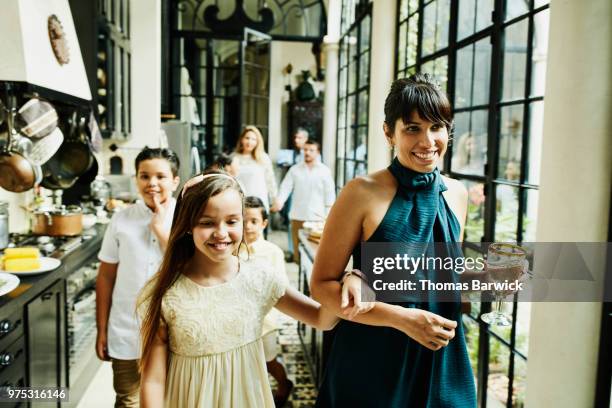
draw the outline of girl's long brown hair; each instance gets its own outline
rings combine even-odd
[[[148,302],[141,326],[141,344],[142,354],[139,365],[141,372],[150,356],[151,349],[160,326],[162,302],[163,296],[176,281],[195,252],[195,246],[191,232],[197,223],[210,198],[219,194],[228,189],[235,189],[241,195],[243,212],[244,214],[244,196],[238,183],[227,172],[214,170],[205,172],[205,175],[211,174],[218,174],[219,176],[208,177],[179,195],[175,209],[172,225],[167,246],[158,272],[146,285],[137,308],[141,307]],[[239,246],[246,245],[244,235]]]
[[[260,131],[257,127],[249,125],[244,128],[239,136],[237,144],[235,150],[238,153],[243,153],[242,140],[248,132],[252,132],[256,135],[257,143],[254,149],[251,153],[252,157],[259,163],[262,163],[265,152],[264,149],[264,142],[263,137]]]

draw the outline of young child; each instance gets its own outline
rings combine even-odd
[[[263,320],[273,306],[299,320],[323,330],[331,329],[339,319],[314,301],[289,286],[285,276],[259,260],[238,258],[239,248],[245,244],[243,229],[243,194],[236,180],[226,173],[210,172],[196,178],[178,201],[167,249],[158,273],[146,286],[139,298],[138,311],[142,318],[141,407],[275,407],[268,379],[261,336]],[[361,286],[360,278],[350,275],[345,284]]]
[[[220,153],[213,164],[213,168],[219,170],[223,170],[233,177],[237,177],[239,173],[240,169],[240,165],[238,157],[236,153],[230,153],[228,154],[224,153]]]
[[[284,258],[284,254],[281,248],[263,238],[263,232],[268,223],[268,214],[262,201],[258,197],[250,196],[245,199],[244,233],[248,247],[248,252],[251,257],[268,261],[274,270],[286,275]],[[279,353],[278,336],[278,312],[273,308],[264,319],[262,334],[262,338],[267,369],[279,384],[274,397],[275,405],[280,408],[286,403],[293,387],[293,382],[288,379],[283,365],[277,358]]]
[[[179,161],[175,153],[167,149],[156,149],[144,148],[135,159],[137,189],[143,200],[115,214],[108,225],[98,257],[101,261],[96,284],[96,308],[97,330],[96,352],[99,359],[112,362],[114,388],[116,393],[116,407],[139,407],[139,391],[140,377],[138,369],[139,349],[139,329],[135,309],[137,295],[146,283],[157,271],[167,242],[176,201],[172,196],[179,183],[178,171]]]

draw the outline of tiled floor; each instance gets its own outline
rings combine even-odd
[[[292,395],[285,407],[298,408],[313,407],[316,397],[316,389],[313,384],[297,333],[297,326],[295,320],[283,315],[279,337],[282,353],[282,359],[285,365],[288,376],[295,384]],[[95,408],[112,407],[114,402],[114,393],[112,383],[112,372],[110,363],[104,363],[96,375],[79,404],[77,408]],[[285,231],[272,231],[269,235],[268,239],[283,248],[287,249],[287,236]],[[290,262],[287,266],[287,272],[291,283],[297,288],[298,266]]]

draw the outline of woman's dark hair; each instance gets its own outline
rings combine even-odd
[[[244,215],[244,195],[238,182],[226,172],[220,171],[211,171],[203,173],[207,177],[199,183],[190,187],[179,195],[176,205],[172,224],[166,250],[157,273],[147,284],[136,308],[145,310],[141,328],[141,336],[142,356],[139,363],[141,372],[151,352],[151,348],[160,326],[162,302],[164,295],[179,277],[196,250],[191,232],[196,225],[207,205],[209,199],[227,190],[233,189],[239,193],[242,206],[242,211]],[[247,245],[243,234],[239,248]]]
[[[392,132],[393,131],[397,120],[401,118],[404,122],[408,122],[412,113],[415,111],[423,118],[433,123],[444,123],[450,135],[452,124],[452,119],[451,106],[447,96],[429,74],[418,73],[409,77],[395,80],[392,84],[391,89],[386,99],[384,108],[385,118],[385,122]]]
[[[165,148],[150,148],[146,146],[139,153],[136,157],[135,162],[135,169],[137,174],[138,172],[140,163],[147,160],[156,159],[163,159],[167,160],[170,166],[173,176],[177,177],[180,164],[179,159],[175,152],[169,149]]]
[[[259,198],[255,196],[249,196],[245,198],[245,202],[244,203],[245,209],[259,209],[261,210],[262,218],[265,222],[268,218],[268,214],[264,205],[263,201]]]

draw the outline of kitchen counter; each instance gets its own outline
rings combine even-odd
[[[65,256],[55,256],[61,259],[62,263],[59,267],[52,271],[30,276],[19,276],[20,281],[20,285],[11,292],[0,297],[0,307],[4,312],[9,313],[14,310],[22,307],[29,301],[54,282],[65,278],[95,253],[99,250],[106,225],[102,224],[98,224],[91,228],[83,232],[83,237],[90,237],[83,241],[79,247],[73,250]]]

